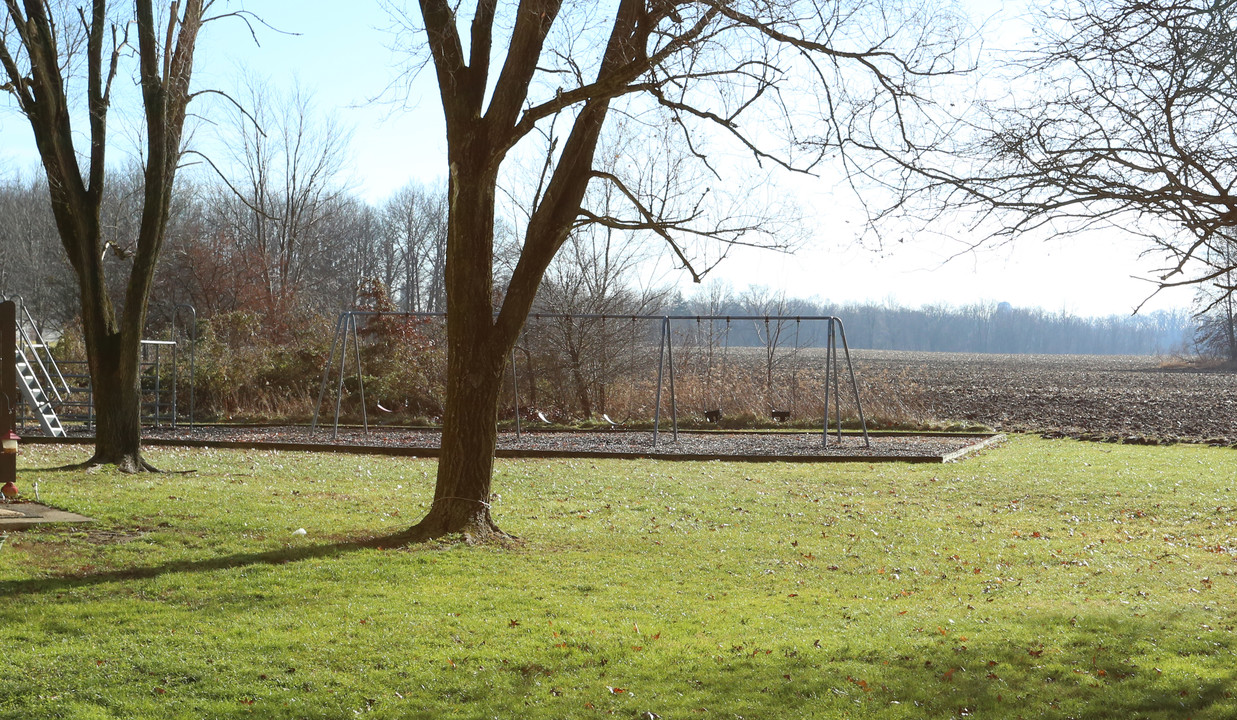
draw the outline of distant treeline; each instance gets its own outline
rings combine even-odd
[[[840,306],[834,311],[846,324],[849,339],[856,347],[876,349],[1023,354],[1160,354],[1181,352],[1193,331],[1193,323],[1188,311],[1159,311],[1136,316],[1083,317],[1031,308],[1013,308],[1007,305],[979,305],[960,307],[891,308],[869,304]]]
[[[838,303],[788,299],[751,302],[744,294],[713,303],[711,308],[692,300],[682,303],[681,310],[719,315],[765,315],[790,319],[783,323],[778,343],[784,347],[823,347],[826,332],[815,323],[794,323],[795,316],[833,315],[842,319],[851,348],[921,351],[1029,354],[1177,354],[1188,348],[1196,325],[1188,310],[1154,312],[1132,316],[1083,317],[1033,308],[1015,308],[1006,303],[975,304],[958,307],[943,305],[909,308],[883,303]],[[766,346],[764,322],[732,321],[728,339],[732,346]]]

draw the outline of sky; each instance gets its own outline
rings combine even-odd
[[[947,239],[956,229],[941,226],[887,240],[879,251],[857,244],[862,224],[856,201],[837,191],[836,179],[797,180],[792,190],[810,231],[807,241],[792,255],[760,250],[737,249],[710,275],[740,290],[753,283],[792,295],[841,303],[871,301],[905,305],[1003,303],[1080,315],[1127,315],[1146,300],[1143,311],[1187,307],[1193,294],[1188,288],[1162,292],[1147,301],[1155,287],[1147,280],[1158,266],[1154,259],[1139,259],[1143,246],[1107,235],[1079,236],[1053,241],[1031,240],[959,254],[968,238]],[[442,183],[446,169],[445,133],[432,73],[423,73],[404,102],[388,89],[408,59],[391,49],[390,21],[376,2],[349,3],[346,12],[336,0],[251,0],[227,6],[252,11],[276,30],[255,23],[256,44],[245,24],[234,18],[211,24],[200,38],[194,81],[197,88],[234,88],[243,73],[267,79],[273,87],[299,86],[313,94],[316,108],[352,130],[346,182],[367,201],[380,202],[408,182]],[[33,168],[37,160],[28,128],[9,100],[0,100],[0,171]],[[655,282],[679,284],[687,295],[692,292],[690,278],[664,264],[648,273]],[[117,106],[123,101],[125,88],[118,88]]]

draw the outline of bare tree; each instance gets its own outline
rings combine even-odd
[[[704,392],[706,396],[704,400],[707,405],[706,412],[717,412],[716,421],[720,421],[722,409],[721,401],[725,394],[725,380],[716,377],[722,363],[726,360],[731,342],[732,324],[730,319],[724,321],[712,320],[703,326],[697,325],[698,330],[693,336],[694,344],[701,348],[704,374],[706,380]],[[736,299],[731,284],[716,279],[702,283],[687,301],[688,311],[694,315],[717,317],[735,313]]]
[[[989,107],[987,117],[977,118],[958,154],[972,161],[941,160],[903,168],[910,177],[933,165],[926,177],[932,208],[973,208],[991,237],[1008,238],[1036,231],[1060,234],[1107,227],[1144,240],[1169,260],[1156,281],[1159,288],[1205,283],[1231,293],[1235,288],[1224,284],[1235,253],[1229,252],[1237,219],[1237,103],[1237,0],[1084,0],[1044,6],[1034,46],[1014,67],[1038,84],[1032,92],[1019,92]]]
[[[333,216],[347,201],[341,176],[349,135],[332,120],[316,114],[310,95],[297,89],[282,98],[261,81],[250,77],[244,86],[245,109],[233,107],[231,133],[225,140],[231,156],[220,172],[227,189],[220,188],[214,202],[216,219],[234,239],[250,273],[244,284],[254,296],[246,303],[261,308],[275,324],[285,321],[296,309],[306,292],[333,281],[338,249],[326,230]]]
[[[311,270],[315,280],[312,294],[300,303],[321,312],[356,306],[364,286],[375,279],[385,285],[383,269],[385,258],[383,253],[384,235],[380,212],[372,206],[355,197],[346,195],[338,198],[332,203],[318,233],[326,247]]]
[[[1196,328],[1194,338],[1195,347],[1204,355],[1220,358],[1230,363],[1237,363],[1237,303],[1229,292],[1221,298],[1205,312],[1200,312],[1196,317]],[[1231,275],[1223,279],[1230,282],[1235,279]]]
[[[1222,258],[1212,258],[1209,266],[1230,268],[1209,283],[1198,285],[1195,300],[1195,321],[1194,346],[1202,355],[1223,359],[1237,365],[1237,299],[1232,292],[1237,283],[1237,244],[1230,241],[1224,249],[1231,256]]]
[[[620,351],[629,333],[623,323],[595,317],[576,318],[565,315],[642,315],[660,311],[670,296],[669,288],[659,286],[649,275],[657,271],[658,247],[644,232],[623,232],[610,223],[594,221],[583,216],[547,269],[534,305],[534,311],[552,315],[539,323],[536,338],[525,332],[526,345],[535,344],[553,361],[546,377],[565,371],[562,385],[574,389],[575,413],[586,419],[607,412],[607,388],[613,378],[631,369],[620,359],[628,355]],[[638,146],[634,136],[610,131],[599,142],[597,165],[601,173],[618,174],[624,162],[632,165],[627,184],[651,196],[650,185],[664,186],[675,165],[684,162],[682,151],[662,144]],[[598,217],[615,218],[629,201],[612,183],[593,183],[587,191],[584,203]],[[531,181],[506,180],[513,187],[537,188],[544,177]],[[530,206],[519,208],[525,224],[533,210]],[[524,200],[531,203],[534,198],[526,193]],[[672,195],[664,196],[668,206],[672,201]],[[507,192],[514,200],[519,192]]]
[[[21,296],[29,312],[42,323],[66,324],[77,312],[73,296],[75,289],[70,271],[59,248],[58,233],[48,198],[46,179],[14,177],[0,187],[0,268],[0,293]]]
[[[638,118],[665,112],[691,155],[713,178],[711,188],[725,188],[723,158],[742,153],[762,164],[808,170],[859,135],[872,142],[905,144],[911,137],[901,131],[923,101],[916,81],[951,72],[958,25],[927,7],[855,2],[620,0],[604,7],[551,0],[528,0],[507,4],[484,0],[466,6],[441,0],[419,0],[419,14],[399,14],[406,27],[427,45],[445,114],[450,182],[446,276],[448,327],[448,381],[441,456],[433,503],[425,518],[407,533],[408,540],[460,532],[477,541],[499,534],[489,509],[498,398],[507,357],[532,307],[547,268],[582,217],[617,230],[651,232],[663,240],[685,265],[692,263],[681,238],[705,237],[727,242],[761,243],[759,227],[710,226],[710,217],[688,205],[662,206],[597,163],[598,142],[610,117]],[[504,288],[494,287],[497,182],[505,160],[529,138],[547,138],[546,169],[521,233],[520,255]],[[593,184],[611,184],[628,202],[622,215],[605,217],[586,203],[586,190]]]
[[[247,295],[248,265],[238,239],[221,220],[218,202],[222,195],[218,188],[204,184],[188,185],[181,183],[176,194],[183,207],[181,228],[171,229],[156,278],[157,295],[169,304],[162,308],[166,317],[170,317],[175,304],[186,303],[193,305],[200,317],[206,318],[240,309]]]
[[[445,306],[445,292],[444,287],[447,226],[447,204],[446,189],[410,184],[395,193],[383,206],[382,217],[386,259],[383,280],[400,297],[400,306],[407,312],[441,312]]]
[[[49,3],[42,0],[5,0],[5,15],[0,31],[0,58],[7,80],[1,88],[14,96],[21,112],[29,121],[48,182],[49,193],[59,235],[78,282],[82,321],[96,409],[96,446],[89,464],[113,464],[127,472],[150,469],[141,456],[140,403],[138,380],[141,339],[156,262],[163,243],[175,176],[182,151],[182,140],[196,41],[211,0],[174,1],[160,18],[149,0],[134,0],[131,25],[128,17],[110,17],[106,0],[83,3]],[[144,152],[140,222],[119,316],[108,290],[100,209],[105,195],[107,128],[113,82],[133,40],[136,44],[137,74],[142,96]],[[84,97],[88,131],[73,130],[74,98]],[[70,87],[81,68],[83,61],[86,74],[82,91]],[[89,148],[82,152],[75,144],[82,136],[89,139]]]
[[[607,227],[588,224],[573,233],[547,270],[534,309],[554,316],[538,325],[543,331],[537,341],[553,349],[570,376],[579,414],[586,419],[609,412],[606,406],[607,386],[612,376],[622,372],[623,344],[628,333],[623,324],[612,319],[567,317],[571,314],[598,315],[641,315],[659,312],[670,295],[667,288],[641,283],[638,274],[648,257],[650,248]]]
[[[739,301],[744,313],[761,318],[753,321],[753,327],[763,351],[763,368],[765,376],[765,399],[770,411],[778,410],[774,392],[774,373],[788,361],[784,352],[779,355],[779,349],[786,344],[792,323],[790,304],[784,291],[775,292],[765,286],[751,286],[739,296]]]

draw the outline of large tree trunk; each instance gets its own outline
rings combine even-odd
[[[113,465],[123,472],[135,472],[154,469],[142,459],[140,415],[141,403],[139,383],[140,357],[140,331],[145,313],[132,320],[124,313],[126,321],[136,325],[127,335],[118,327],[113,306],[101,284],[102,269],[90,266],[90,260],[83,257],[83,265],[89,269],[79,278],[82,317],[95,416],[95,452],[84,466]],[[87,241],[80,246],[89,247],[95,244]]]
[[[495,178],[496,167],[489,157],[464,151],[452,162],[450,182],[449,236],[446,278],[448,291],[447,322],[448,371],[442,443],[433,505],[423,520],[406,533],[407,540],[417,541],[458,533],[470,542],[482,542],[505,537],[490,516],[491,479],[497,435],[497,410],[506,358],[514,341],[499,340],[494,321],[492,262]],[[466,148],[485,148],[480,140],[462,144]]]
[[[130,338],[125,337],[117,320],[115,309],[107,289],[101,249],[99,214],[99,193],[91,193],[73,185],[73,175],[57,175],[49,170],[48,175],[54,212],[58,230],[78,283],[81,318],[91,384],[96,426],[95,450],[93,456],[80,466],[89,467],[112,464],[126,473],[152,469],[141,457],[140,397],[138,387],[140,328],[145,315],[144,304],[133,309],[142,311]]]
[[[499,3],[479,3],[472,24],[467,58],[458,34],[455,9],[443,0],[420,0],[446,120],[450,176],[445,276],[448,347],[447,403],[434,504],[424,519],[403,536],[416,541],[458,532],[473,542],[504,536],[490,518],[489,505],[498,402],[504,364],[524,324],[546,270],[579,215],[582,199],[591,177],[592,160],[609,105],[609,96],[589,100],[579,112],[527,226],[520,255],[502,298],[494,292],[493,272],[495,197],[499,166],[510,149],[529,128],[518,127],[545,38],[562,4],[559,0],[519,4],[505,63],[488,105],[485,98],[489,83],[492,31]],[[641,0],[623,0],[599,76],[615,75],[615,89],[637,77],[627,69],[648,38],[647,14]]]
[[[507,537],[493,521],[490,511],[492,468],[497,435],[496,412],[504,367],[504,354],[491,352],[485,357],[460,353],[460,348],[449,347],[449,362],[446,407],[438,472],[433,505],[420,523],[409,531],[409,540],[418,541],[459,532],[467,542],[484,542]]]
[[[100,352],[92,353],[90,363],[95,409],[96,438],[95,452],[88,465],[112,464],[125,473],[151,469],[141,456],[140,399],[137,368],[135,363],[123,361],[132,353],[122,348],[121,335],[113,333],[96,342]]]

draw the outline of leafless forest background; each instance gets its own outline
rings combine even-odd
[[[813,427],[823,416],[825,323],[800,318],[835,314],[844,320],[865,407],[873,427],[924,427],[950,420],[1031,428],[1035,423],[950,403],[958,379],[928,374],[916,355],[868,353],[862,350],[979,353],[969,365],[989,367],[1014,354],[1195,356],[1197,326],[1188,313],[1153,313],[1145,316],[1092,318],[991,304],[917,308],[796,299],[762,286],[739,291],[711,282],[690,296],[637,282],[648,249],[596,232],[577,235],[546,277],[536,315],[530,320],[515,353],[520,412],[525,419],[564,423],[648,425],[655,410],[659,322],[635,318],[652,315],[761,316],[769,320],[675,320],[672,334],[678,407],[684,425],[703,425],[706,411],[720,412],[722,428],[770,425],[773,410],[790,412],[790,423]],[[445,237],[444,189],[412,185],[374,206],[327,184],[276,193],[257,175],[245,193],[213,182],[184,186],[178,200],[154,294],[148,335],[155,340],[171,338],[174,317],[180,344],[178,382],[181,415],[192,388],[197,420],[304,421],[312,417],[338,314],[351,309],[431,314],[443,310],[442,268]],[[442,414],[445,361],[440,317],[386,315],[363,322],[359,330],[361,373],[351,354],[344,371],[341,411],[346,422],[361,421],[360,389],[364,382],[367,417],[374,423],[433,424]],[[0,227],[0,284],[23,300],[39,322],[61,338],[56,353],[66,361],[80,360],[85,352],[75,328],[75,293],[56,239],[44,189],[37,182],[11,179],[0,185],[0,206],[11,221]],[[109,262],[123,264],[137,177],[120,176],[106,206]],[[186,303],[196,310],[195,377],[190,381],[186,362],[190,331]],[[554,312],[625,315],[625,321],[550,317]],[[509,376],[501,418],[514,419],[517,405]],[[333,373],[322,412],[329,417],[337,376]],[[842,393],[844,415],[853,422],[856,414],[848,391]],[[171,368],[164,362],[164,393],[169,389]]]

